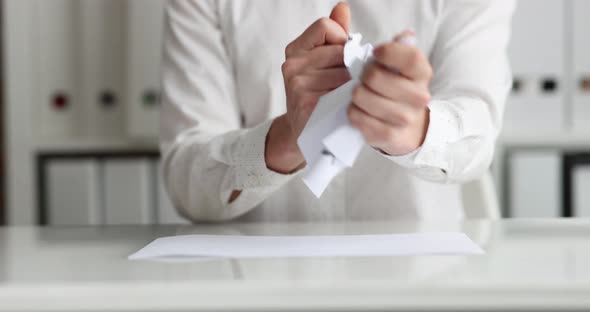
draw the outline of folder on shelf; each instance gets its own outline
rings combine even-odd
[[[128,35],[127,46],[127,100],[128,104],[127,117],[127,131],[130,136],[144,138],[158,138],[159,115],[158,111],[160,82],[159,71],[162,47],[162,35],[164,12],[164,0],[128,0],[127,30]]]
[[[153,186],[154,177],[151,162],[147,159],[113,159],[109,160],[105,160],[103,165],[104,177],[104,204],[106,215],[105,221],[107,225],[122,224],[151,224],[155,223],[155,190]]]
[[[82,125],[80,131],[81,135],[99,137],[119,137],[124,134],[125,110],[124,104],[125,50],[125,1],[115,0],[80,0],[78,13],[80,25],[79,30],[79,44],[77,48],[80,54],[80,61],[81,65],[79,74],[82,108]]]
[[[572,0],[572,4],[573,20],[572,18],[573,28],[573,46],[571,50],[571,57],[573,62],[572,93],[572,116],[573,128],[577,131],[583,133],[590,133],[590,36],[588,36],[588,29],[590,29],[590,21],[586,15],[590,10],[590,1],[578,0]]]
[[[513,18],[512,36],[509,49],[509,54],[514,76],[514,87],[506,105],[505,128],[508,132],[514,131],[519,132],[525,131],[536,132],[540,129],[547,131],[559,131],[564,129],[566,102],[565,51],[567,44],[564,18],[566,7],[566,1],[542,0],[520,0]]]
[[[520,151],[516,151],[509,157],[509,183],[510,191],[509,195],[510,201],[510,217],[533,218],[552,218],[561,216],[561,155],[559,151],[548,150],[544,151],[536,150],[527,151],[524,150]]]
[[[47,207],[48,225],[97,225],[102,224],[102,207],[99,186],[99,171],[97,162],[90,160],[53,160],[48,162],[46,169],[46,192]]]
[[[572,177],[572,186],[573,190],[572,195],[572,201],[573,205],[572,210],[574,216],[579,217],[583,217],[585,218],[590,217],[590,192],[587,190],[590,190],[590,163],[586,165],[578,165],[573,168]]]
[[[77,30],[78,26],[76,0],[54,0],[50,1],[37,1],[36,5],[38,20],[37,27],[38,39],[39,53],[36,53],[38,65],[36,74],[38,86],[36,103],[37,107],[36,134],[43,138],[55,138],[70,137],[75,135],[79,127],[78,118],[81,114],[80,109],[81,100],[79,91],[80,85],[78,79],[78,67],[76,63],[78,56]]]

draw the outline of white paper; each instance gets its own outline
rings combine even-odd
[[[334,177],[346,167],[346,165],[329,153],[321,155],[315,162],[312,168],[311,166],[303,179],[308,188],[319,198],[321,194],[327,187]]]
[[[449,255],[475,255],[485,253],[482,249],[463,233],[442,232],[440,233],[423,233],[380,235],[348,235],[326,236],[272,236],[190,235],[159,238],[149,244],[142,249],[128,257],[131,260],[140,260],[191,259],[200,260],[206,258],[255,258],[300,257],[359,257],[382,256]]]
[[[344,49],[344,62],[351,76],[351,80],[335,90],[321,97],[305,128],[298,139],[298,144],[308,165],[302,177],[303,181],[314,194],[319,198],[334,177],[347,167],[352,167],[365,144],[362,134],[350,124],[347,115],[347,109],[351,103],[353,89],[360,84],[360,78],[365,64],[371,60],[372,56],[373,46],[369,44],[361,45],[362,36],[358,34],[352,34]],[[406,36],[400,41],[409,45],[415,45],[415,36]]]
[[[335,90],[321,97],[307,124],[298,140],[299,146],[308,165],[302,177],[303,181],[316,196],[320,197],[333,178],[345,168],[353,165],[365,142],[361,134],[348,123],[347,110],[352,98],[352,92],[359,83],[359,79],[365,64],[372,55],[373,47],[369,44],[362,46],[360,43],[363,37],[359,34],[353,34],[344,49],[344,62],[351,76],[351,80]]]

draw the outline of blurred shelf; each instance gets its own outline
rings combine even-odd
[[[32,147],[37,152],[77,152],[100,151],[159,151],[158,139],[101,138],[49,138],[44,140],[39,139]],[[509,147],[519,146],[526,147],[551,147],[569,149],[583,148],[584,149],[590,149],[590,132],[586,133],[578,132],[549,132],[545,133],[541,132],[536,133],[526,132],[503,132],[498,139],[498,145]]]
[[[36,152],[40,152],[44,153],[49,152],[69,153],[82,152],[108,152],[112,151],[125,152],[135,152],[139,151],[152,152],[158,152],[159,148],[157,139],[143,139],[145,140],[122,138],[56,138],[52,139],[38,140],[32,149]]]
[[[540,147],[553,147],[567,149],[576,149],[581,148],[586,149],[590,149],[590,132],[547,132],[545,133],[540,131],[535,133],[527,132],[503,132],[498,139],[498,144],[504,146]]]

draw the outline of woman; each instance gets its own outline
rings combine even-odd
[[[180,213],[194,221],[254,220],[259,221],[300,221],[390,219],[457,219],[463,217],[460,184],[478,177],[487,171],[492,160],[495,140],[500,129],[504,104],[511,82],[506,53],[514,4],[510,1],[474,0],[379,0],[373,1],[353,0],[335,5],[335,1],[299,0],[260,1],[202,0],[173,0],[168,3],[163,68],[163,99],[161,148],[164,159],[164,177],[169,194]],[[365,41],[376,45],[374,62],[365,67],[361,83],[355,90],[348,116],[352,124],[361,131],[368,143],[352,168],[338,175],[320,199],[315,198],[297,176],[306,166],[296,141],[319,97],[345,83],[350,78],[342,62],[342,49],[350,31],[362,33]],[[417,46],[404,45],[393,37],[410,28],[417,39]],[[331,10],[330,18],[320,18]]]

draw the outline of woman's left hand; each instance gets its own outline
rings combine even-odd
[[[429,112],[428,105],[430,101],[429,84],[433,74],[431,65],[426,57],[417,47],[401,43],[399,35],[393,42],[377,47],[374,51],[374,62],[367,66],[361,80],[362,84],[354,90],[352,101],[348,114],[351,124],[361,131],[369,145],[391,155],[405,155],[417,149],[423,144],[429,124]]]

